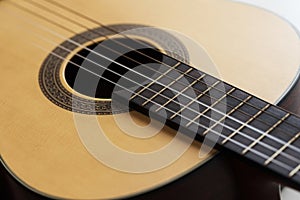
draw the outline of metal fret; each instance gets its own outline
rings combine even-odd
[[[130,100],[131,100],[142,93],[143,91],[147,89],[153,84],[164,76],[166,76],[168,73],[182,63],[180,62],[176,63],[173,67],[170,67],[167,71],[163,73],[151,82],[149,83],[139,91],[132,96],[131,96]]]
[[[242,154],[245,154],[246,153],[254,146],[269,133],[274,129],[286,119],[290,114],[288,113],[275,124],[265,132],[258,138],[254,141],[246,148],[243,150]]]
[[[181,78],[193,69],[194,68],[190,68],[190,69],[186,71],[186,72],[182,74],[174,80],[171,82],[166,86],[165,85],[163,89],[159,91],[154,95],[143,103],[142,106],[144,106],[151,101],[156,97],[159,95],[169,87],[172,85]]]
[[[251,96],[249,96],[245,99],[235,107],[229,112],[221,118],[218,122],[221,122],[223,120],[239,108],[247,101],[251,98],[253,97]],[[220,123],[216,123],[208,129],[203,133],[204,136],[217,125]]]
[[[210,88],[211,90],[212,85],[211,87],[207,88],[204,92],[200,94],[193,100],[188,103],[188,104],[183,107],[178,111],[171,116],[170,119],[172,119],[177,116],[186,108],[194,102],[199,98],[205,94]],[[202,78],[207,74],[203,74],[203,75],[198,78]]]
[[[289,177],[291,177],[295,175],[300,169],[300,164],[289,173]]]
[[[199,78],[195,80],[188,86],[183,90],[175,95],[175,96],[171,98],[165,103],[155,110],[155,112],[159,112],[158,111],[166,106],[171,102],[175,100],[179,95],[183,94],[183,92],[184,92],[188,89],[190,88],[196,83],[202,79],[205,75],[204,73],[203,75],[199,77]]]
[[[265,107],[260,110],[253,116],[249,119],[237,129],[225,139],[222,142],[222,144],[226,143],[229,139],[233,137],[242,129],[248,124],[254,120],[258,116],[267,109],[270,105],[271,104],[267,104]]]
[[[292,143],[298,138],[300,137],[300,132],[297,134],[286,143],[277,151],[269,158],[265,161],[264,165],[267,165],[275,158],[284,150]]]
[[[215,105],[221,101],[223,99],[230,93],[235,90],[235,88],[232,88],[229,92],[229,93],[225,93],[222,97],[215,102],[201,113],[199,114],[193,119],[188,123],[186,124],[186,128],[187,127],[193,123],[194,122],[196,122],[194,121],[202,116],[208,111]],[[218,81],[213,85],[211,86],[213,87],[220,82]]]
[[[184,106],[178,111],[171,116],[170,119],[173,119],[175,116],[180,115],[181,112],[189,106],[196,101],[201,97],[212,88],[213,88],[215,84],[219,83],[221,81],[219,81],[209,87],[203,92],[196,97],[196,98],[191,101],[186,105]]]

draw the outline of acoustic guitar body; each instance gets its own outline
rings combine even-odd
[[[97,98],[103,106],[97,115],[85,112],[76,112],[59,100],[61,93],[74,95],[87,100],[92,99],[86,95],[72,89],[69,85],[66,76],[67,65],[72,56],[81,51],[83,47],[77,46],[64,56],[65,60],[57,67],[56,79],[58,87],[62,88],[53,96],[47,96],[45,90],[51,89],[50,82],[42,72],[51,69],[51,52],[70,38],[77,39],[81,34],[90,32],[86,27],[91,30],[103,31],[99,25],[48,1],[11,1],[1,0],[0,5],[0,14],[1,22],[0,35],[1,41],[0,48],[1,72],[0,87],[1,95],[0,104],[1,108],[0,145],[1,161],[9,173],[24,186],[35,192],[31,193],[23,188],[15,190],[29,198],[104,199],[132,197],[137,198],[171,197],[176,198],[187,197],[201,199],[279,199],[279,182],[269,173],[250,162],[242,160],[228,152],[214,150],[199,158],[200,143],[195,140],[178,159],[155,170],[150,170],[139,173],[118,169],[109,165],[116,155],[107,155],[107,162],[101,162],[85,144],[90,132],[83,135],[78,133],[77,117],[87,120],[96,120],[111,143],[127,152],[145,154],[161,150],[175,139],[176,131],[168,127],[164,127],[153,136],[146,139],[132,137],[119,127],[115,119],[115,115],[126,121],[129,115],[139,126],[147,126],[149,119],[136,111],[124,112],[112,115],[109,106],[110,98]],[[177,1],[165,0],[160,2],[127,0],[97,1],[66,0],[59,3],[114,29],[123,30],[136,27],[150,26],[177,31],[194,40],[204,48],[217,68],[218,74],[221,79],[271,103],[278,103],[294,84],[298,73],[300,60],[300,44],[298,34],[287,22],[271,13],[251,6],[225,0]],[[164,45],[145,37],[141,39],[162,49]],[[177,47],[186,50],[185,55],[191,54],[188,48],[176,40]],[[161,162],[168,158],[168,154],[163,154],[152,161]],[[121,160],[130,168],[135,161],[125,158]],[[96,41],[103,40],[103,36],[91,36]],[[74,21],[69,21],[52,12],[54,11]],[[84,46],[90,45],[92,41],[80,42]],[[155,127],[149,126],[148,130],[155,132]],[[16,188],[21,188],[18,184],[12,183]],[[176,141],[180,145],[185,141]],[[70,31],[59,26],[67,27]],[[7,179],[12,180],[6,173]],[[194,66],[202,70],[201,66]],[[12,194],[11,198],[18,198]]]

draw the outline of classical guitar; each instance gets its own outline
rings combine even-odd
[[[126,0],[105,1],[55,0],[1,0],[0,5],[1,30],[0,35],[1,80],[0,147],[2,169],[1,192],[13,199],[23,198],[34,199],[60,198],[69,199],[156,198],[160,197],[210,199],[279,199],[279,189],[283,184],[298,190],[300,186],[300,117],[275,105],[280,102],[296,83],[300,60],[300,46],[298,32],[285,21],[271,13],[251,6],[225,0],[177,1],[166,0],[162,2]],[[294,87],[294,105],[299,106],[299,95]]]

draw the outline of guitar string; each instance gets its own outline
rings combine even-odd
[[[198,123],[198,125],[199,125],[199,124]]]
[[[122,33],[119,32],[114,29],[103,24],[98,21],[95,20],[68,7],[64,5],[53,0],[43,0],[49,3],[76,15],[93,23],[97,25],[122,36],[127,39],[131,40],[149,47],[151,47],[146,44],[142,43],[142,42]],[[147,55],[141,52],[136,52],[138,53],[151,59],[152,59],[157,62],[166,66],[171,67],[173,66],[171,66]],[[78,23],[75,23],[78,25],[88,30],[101,36],[105,37],[105,35],[101,34],[100,33],[93,30],[82,24]],[[265,110],[265,111],[262,112],[278,120],[282,119]],[[252,104],[248,102],[245,102],[245,104],[250,106],[260,111],[261,109]],[[130,48],[129,46],[118,41],[112,41],[119,44],[120,44],[125,47],[126,46]],[[244,101],[242,100],[237,97],[230,94],[228,95],[240,101]],[[296,128],[300,128],[292,124],[289,121],[284,122]],[[56,13],[68,20],[72,20],[67,17],[62,15],[62,14],[55,12]],[[196,78],[188,74],[186,75],[195,80],[196,80]],[[215,89],[221,91],[219,92],[224,92],[216,87]],[[283,108],[278,108],[285,112],[286,112]],[[32,0],[26,0],[24,1],[28,1],[32,2]],[[46,8],[40,4],[38,5],[42,7],[43,7]],[[54,11],[49,9],[47,10],[49,10],[54,13]],[[38,4],[39,3],[33,2],[34,4]],[[177,69],[176,69],[174,70],[181,71]],[[267,125],[271,125],[273,124],[269,124]]]
[[[43,40],[55,45],[61,49],[62,49],[70,53],[72,52],[71,50],[54,42],[33,33],[36,36]],[[284,152],[282,152],[281,155],[297,163],[300,163],[300,161],[299,159]],[[277,150],[276,148],[266,143],[264,143],[260,141],[257,143],[267,148],[268,149],[276,152]],[[237,133],[248,139],[252,141],[255,141],[255,138],[249,136],[240,131],[237,132]],[[98,63],[94,62],[94,61],[84,57],[84,56],[77,54],[77,56],[86,60],[89,62],[90,62],[101,67]],[[224,124],[218,121],[214,120],[212,120],[221,125],[225,125]],[[205,115],[202,115],[206,118],[211,120],[212,119]],[[230,127],[231,132],[236,130]],[[117,75],[121,75],[122,74],[114,73]],[[115,73],[113,71],[109,70],[108,71]],[[164,97],[166,97],[163,95],[159,95]],[[166,107],[164,106],[160,106],[164,108]],[[225,138],[228,140],[229,137]],[[186,118],[189,120],[192,120],[188,118]],[[133,93],[136,94],[137,96],[137,93]],[[172,112],[175,113],[176,115],[176,112]],[[228,127],[227,125],[226,129]],[[212,128],[208,129],[211,130],[211,129]],[[93,74],[95,73],[94,71]],[[126,79],[129,80],[131,79]],[[134,83],[136,83],[135,81]]]
[[[230,116],[226,115],[227,116],[233,120],[257,132],[260,132],[261,135],[264,135],[264,132],[260,130],[259,130],[255,127],[253,127],[250,125],[234,118]],[[270,138],[274,140],[283,145],[286,143],[286,142],[279,139],[271,135],[267,134],[265,136]],[[291,144],[287,147],[299,152],[300,149],[298,149],[292,144]],[[60,25],[59,27],[60,27],[71,32],[76,33],[71,30],[67,28]],[[36,13],[29,12],[31,13],[35,15],[36,15],[40,18],[44,16],[37,15]],[[83,48],[86,49],[92,52],[91,49],[87,48]],[[52,21],[46,18],[45,20],[50,21],[50,22]],[[219,110],[211,109],[214,110],[220,113],[221,112],[217,111]],[[286,135],[292,136],[294,136],[290,134],[288,134]],[[56,25],[58,25],[54,22],[51,22]],[[99,55],[103,57],[102,55],[98,54]],[[150,69],[154,70],[151,68],[150,68]],[[192,110],[189,108],[188,108],[188,109]],[[225,114],[223,113],[221,113],[221,114]],[[146,67],[148,67],[147,65]],[[200,90],[199,92],[201,92]]]
[[[285,153],[281,155],[287,155]],[[290,158],[289,155],[286,157]],[[290,159],[293,160],[295,159]],[[55,45],[57,45],[56,43]],[[70,51],[69,49],[68,51]],[[95,64],[97,64],[96,62]],[[265,146],[264,144],[263,146]],[[31,31],[31,33],[32,33],[32,32]],[[45,41],[45,38],[44,39]],[[48,39],[48,41],[49,41],[49,40]],[[197,125],[198,125],[198,124],[197,123]],[[267,144],[267,146],[268,146],[268,145]]]
[[[275,161],[273,162],[277,163],[277,161]],[[254,151],[252,149],[249,150]],[[233,139],[228,138],[231,140]],[[201,126],[200,123],[199,126]],[[243,146],[245,146],[244,144]],[[256,151],[256,150],[255,149],[255,151]],[[297,173],[298,173],[298,172],[297,171]]]
[[[109,37],[94,30],[76,21],[65,16],[60,13],[50,9],[41,4],[38,3],[31,0],[23,0],[37,7],[57,16],[81,27],[96,34],[107,39],[109,39]],[[111,41],[113,42],[121,45],[128,48],[128,49],[133,50],[137,53],[153,60],[168,67],[169,69],[173,67],[141,52],[131,48],[131,47],[118,41],[112,40]],[[234,98],[238,100],[239,101],[244,101],[230,94],[226,93],[217,87],[213,86],[211,88],[216,90],[220,92],[224,95],[226,94],[226,95]],[[245,104],[248,104],[259,112],[265,112],[268,116],[268,112],[266,110],[262,110],[259,108],[246,101]],[[259,118],[256,118],[256,120],[270,127],[274,125]],[[288,132],[284,129],[280,127],[277,127],[277,130],[279,130],[283,133],[289,136],[293,137],[293,135]],[[188,74],[186,74],[186,76],[191,78],[194,82],[195,81],[205,84],[206,83],[202,81],[202,79],[198,80],[192,76]],[[126,58],[138,64],[143,65],[143,64],[125,55],[122,55]],[[241,110],[239,110],[235,111],[243,114],[251,118],[252,116],[246,112]],[[103,45],[100,45],[103,47],[109,50],[118,54],[121,53]],[[157,73],[159,73],[165,77],[169,78],[171,80],[175,80],[174,78],[162,73],[158,71]],[[218,100],[219,99],[212,96],[210,96],[205,93],[204,96],[207,96],[214,99],[214,100]],[[269,114],[269,116],[270,116],[277,120],[280,120],[277,116]],[[183,86],[187,87],[185,84],[180,81],[176,81],[176,83],[178,83]],[[194,90],[200,93],[202,93],[203,92],[197,89],[195,87]],[[133,41],[138,42],[144,45],[144,44],[137,40],[132,39]],[[177,71],[182,72],[181,71],[175,68],[173,68],[173,69]],[[235,107],[228,105],[228,107],[233,108]],[[225,104],[222,100],[220,104]],[[97,42],[92,41],[95,45]],[[153,71],[155,70],[151,68],[150,68],[149,69]],[[99,26],[101,26],[107,29],[107,28],[102,25]],[[127,35],[121,34],[122,36],[126,36]],[[156,51],[156,48],[152,50]],[[289,123],[288,123],[290,125],[294,125]],[[52,1],[50,0],[50,2],[54,2]],[[116,31],[113,32],[117,33]],[[287,121],[284,122],[287,123]]]
[[[71,22],[76,24],[84,28],[89,30],[88,27],[85,26],[72,20],[68,18],[63,15],[61,15],[58,13],[48,9],[49,8],[46,8],[42,5],[36,4],[38,5],[34,5],[40,8],[45,9],[49,12],[53,14],[53,13],[57,13],[55,14],[59,15],[65,19],[66,19]],[[277,130],[290,136],[292,136],[291,134],[287,133],[286,132],[286,131],[279,126],[278,128],[277,126]],[[259,119],[259,118],[255,120],[261,122],[262,122],[262,123],[267,125],[271,127],[273,124],[266,123],[265,121]],[[238,112],[246,114],[246,116],[248,116],[253,117],[247,113],[243,112],[244,111],[237,110],[237,112]],[[140,52],[137,53],[144,55],[146,55]],[[258,112],[260,112],[262,111],[258,109]],[[181,83],[179,80],[177,83]],[[228,95],[227,93],[227,96],[231,96],[230,94]],[[215,88],[216,90],[220,90],[217,88],[217,89]],[[35,4],[37,3],[32,2]],[[100,35],[99,33],[96,34]],[[248,103],[247,101],[245,104]],[[97,33],[94,31],[93,31],[93,32]],[[129,58],[126,56],[125,56],[125,57]],[[119,41],[118,43],[120,43]],[[125,46],[124,44],[123,46]],[[167,75],[166,77],[168,77]],[[201,80],[200,82],[202,82]],[[223,103],[222,101],[221,103]],[[265,111],[264,109],[263,111]],[[288,122],[287,124],[289,124]]]
[[[84,68],[81,66],[77,64],[72,61],[70,61],[71,63],[79,68],[80,68],[89,72],[100,78],[102,78],[107,81],[113,84],[115,84],[122,88],[123,89],[128,91],[134,93],[134,91],[132,91],[127,88],[117,84],[110,80],[104,77],[102,77],[95,73],[89,70]],[[271,162],[285,169],[290,172],[290,171],[294,169],[291,166],[287,165],[284,163],[275,159],[274,158]],[[53,52],[49,52],[47,49],[42,47],[38,45],[36,45],[37,47],[46,52],[64,61],[66,60],[65,58]],[[254,149],[249,149],[251,152],[265,159],[268,159],[269,157],[267,155],[260,152]],[[233,138],[228,138],[229,141],[230,141],[238,146],[243,147],[241,148],[246,148],[247,146],[239,142],[232,139]],[[227,137],[223,135],[216,131],[212,130],[211,131],[213,132],[224,139],[226,139]],[[201,124],[197,124],[201,127],[205,129],[209,128]],[[299,171],[295,173],[294,176],[300,176],[300,172]],[[148,99],[139,94],[137,94],[137,95],[146,100]],[[151,100],[151,102],[159,106],[161,106],[156,102]],[[174,113],[173,111],[168,108],[165,107],[166,110],[170,110],[169,111]]]

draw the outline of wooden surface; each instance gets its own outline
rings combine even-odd
[[[11,172],[26,184],[42,193],[58,197],[87,199],[117,197],[131,195],[148,190],[172,180],[201,164],[198,154],[199,144],[192,145],[187,153],[172,165],[156,172],[138,175],[120,172],[112,169],[101,164],[88,153],[79,139],[75,128],[72,114],[56,106],[47,100],[40,91],[37,79],[40,65],[48,53],[34,47],[30,43],[37,43],[44,46],[50,52],[56,45],[47,43],[28,33],[28,30],[59,43],[63,41],[25,21],[36,20],[32,16],[19,11],[14,14],[22,16],[16,18],[7,14],[7,10],[14,12],[18,10],[4,1],[0,1],[0,18],[6,19],[1,25],[0,33],[1,43],[0,47],[1,71],[0,89],[2,96],[0,103],[1,107],[0,148],[1,156]],[[142,4],[138,4],[134,1],[92,1],[88,4],[83,1],[66,1],[65,4],[107,24],[116,23],[138,23],[170,28],[180,31],[204,45],[218,66],[222,78],[227,81],[271,102],[275,102],[290,84],[298,69],[300,61],[299,55],[300,51],[299,39],[296,33],[286,22],[271,14],[256,8],[226,1],[208,1],[204,0],[197,3],[182,1],[175,4],[171,1],[163,1],[159,6],[150,1],[146,1]],[[148,151],[165,144],[172,139],[169,129],[165,129],[151,142],[138,144],[130,138],[126,138],[116,126],[111,127],[112,116],[102,116],[98,119],[103,122],[106,130],[110,130],[110,138],[129,150]],[[75,30],[79,33],[84,30],[77,27],[43,11],[37,12]],[[54,30],[65,37],[69,37],[73,35],[37,18],[37,22]],[[21,1],[16,1],[33,11],[37,11],[35,7]],[[96,26],[85,22],[77,17],[69,16],[90,27]],[[123,137],[121,141],[117,136]]]

